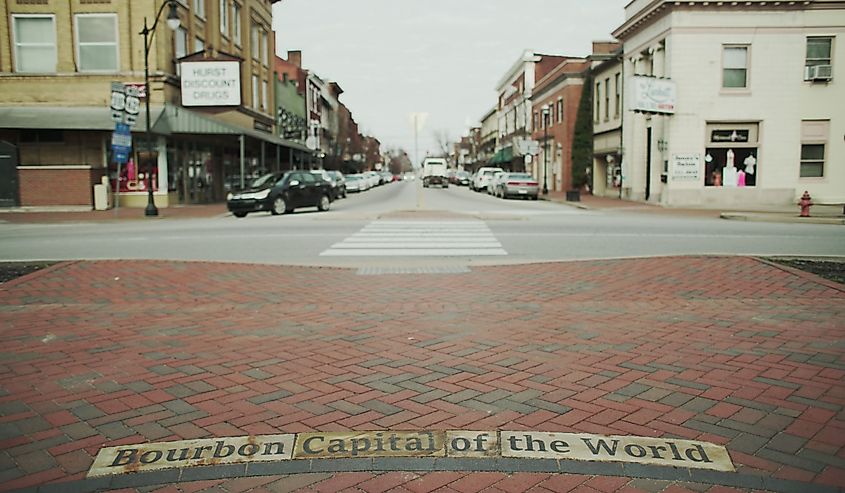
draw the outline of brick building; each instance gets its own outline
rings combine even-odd
[[[572,188],[572,167],[571,150],[576,118],[589,62],[583,58],[571,57],[555,57],[556,64],[538,72],[538,79],[531,96],[532,116],[532,139],[540,143],[537,159],[532,159],[527,171],[537,178],[544,190],[555,191],[568,190]]]
[[[0,23],[0,144],[4,149],[0,170],[0,182],[13,185],[0,188],[0,205],[93,207],[92,187],[106,175],[119,190],[119,199],[122,206],[142,207],[148,203],[150,182],[156,206],[224,200],[227,190],[247,177],[286,165],[291,149],[307,153],[305,146],[278,137],[274,117],[272,4],[279,0],[134,0],[130,2],[16,2],[0,0],[5,22]],[[131,131],[132,141],[127,163],[118,170],[111,147],[114,124],[110,107],[113,81],[141,89],[141,110]],[[183,83],[190,78],[199,86],[213,84],[216,90],[183,90]],[[150,143],[147,149],[145,103],[150,103]],[[149,26],[149,55],[145,58],[144,36],[137,34]],[[149,67],[149,95],[144,88],[146,60]],[[171,15],[180,20],[175,30],[169,29]],[[213,78],[226,73],[226,81]]]

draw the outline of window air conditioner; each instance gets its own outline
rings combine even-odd
[[[805,75],[804,80],[811,81],[821,80],[826,81],[832,79],[832,65],[818,65],[814,66],[805,66]]]

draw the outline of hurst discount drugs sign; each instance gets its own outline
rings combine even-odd
[[[239,463],[318,459],[394,457],[511,458],[625,462],[720,471],[735,471],[728,452],[724,447],[707,442],[643,437],[523,431],[458,431],[424,430],[416,431],[323,432],[201,439],[108,447],[100,450],[88,474],[92,477],[164,469]]]

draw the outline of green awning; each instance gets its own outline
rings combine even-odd
[[[493,157],[488,164],[493,165],[497,165],[511,162],[513,158],[513,146],[508,146],[496,152]]]

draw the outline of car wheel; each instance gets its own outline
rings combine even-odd
[[[271,213],[274,215],[280,215],[290,211],[287,206],[287,204],[283,196],[281,195],[274,199],[272,206]]]
[[[247,212],[233,212],[233,215],[238,218],[242,218],[246,216],[247,214]]]
[[[318,210],[322,211],[326,211],[329,210],[331,202],[328,196],[326,195],[322,195],[318,204]]]

